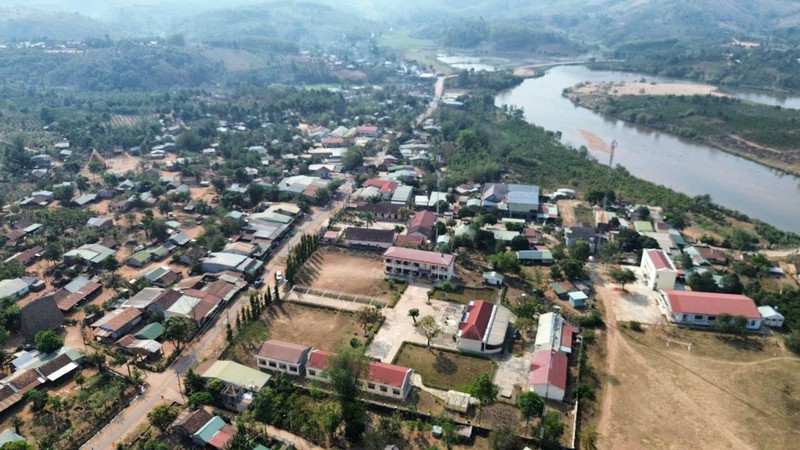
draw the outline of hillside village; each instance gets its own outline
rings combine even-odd
[[[641,205],[564,186],[539,186],[536,179],[442,184],[448,162],[440,157],[441,125],[426,107],[442,98],[435,73],[408,60],[395,73],[402,88],[388,92],[379,87],[339,89],[335,95],[291,93],[294,99],[318,96],[320,108],[283,105],[260,117],[235,118],[209,98],[209,113],[201,122],[163,113],[147,146],[112,145],[89,149],[63,136],[50,146],[21,148],[26,189],[4,209],[0,297],[4,377],[0,382],[0,443],[21,439],[45,448],[133,448],[151,441],[167,441],[172,448],[313,448],[341,446],[353,437],[337,369],[358,366],[352,401],[364,404],[359,437],[370,448],[425,448],[431,446],[487,448],[499,433],[518,436],[521,445],[574,448],[581,435],[581,410],[602,394],[594,352],[612,314],[616,326],[642,333],[714,333],[747,343],[782,337],[799,313],[769,298],[748,298],[745,283],[761,280],[770,286],[799,285],[797,252],[737,250],[692,224],[671,222],[660,205]],[[451,99],[440,107],[458,109],[465,103]]]

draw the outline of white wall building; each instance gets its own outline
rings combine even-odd
[[[670,290],[674,289],[677,276],[677,270],[668,255],[662,249],[646,249],[643,253],[640,266],[643,279],[645,283],[650,289],[657,290]]]
[[[453,277],[455,256],[451,254],[447,254],[392,246],[386,250],[383,255],[385,274],[399,276],[425,278],[436,280],[448,280]]]

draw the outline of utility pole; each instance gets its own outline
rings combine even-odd
[[[613,140],[610,145],[611,150],[610,154],[609,163],[608,168],[609,166],[609,171],[607,180],[606,185],[604,191],[603,203],[603,207],[604,211],[608,208],[608,191],[610,187],[610,182],[613,172],[613,163],[614,153],[617,146],[617,141]]]

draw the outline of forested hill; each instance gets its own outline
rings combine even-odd
[[[5,41],[17,39],[23,40],[47,38],[58,40],[83,39],[94,37],[101,37],[113,31],[110,26],[99,21],[75,13],[53,12],[17,7],[5,8],[0,6],[0,40]]]

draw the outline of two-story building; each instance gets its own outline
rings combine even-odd
[[[677,276],[677,270],[668,255],[662,249],[647,249],[643,251],[640,267],[643,279],[648,288],[655,290],[669,290],[674,289]]]
[[[405,277],[425,278],[433,280],[448,280],[452,278],[454,271],[454,267],[455,255],[393,246],[387,249],[383,254],[384,266],[384,273],[387,275]]]

